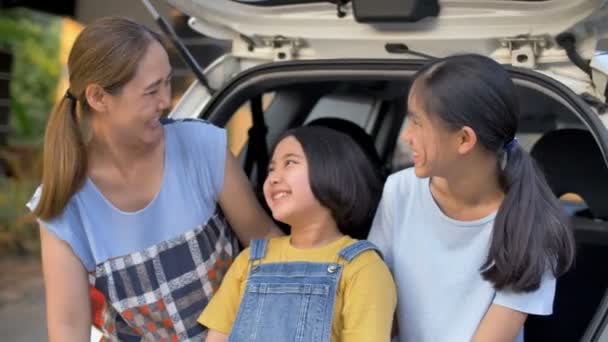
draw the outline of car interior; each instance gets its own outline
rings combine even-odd
[[[577,253],[574,267],[558,281],[553,317],[531,317],[526,324],[531,327],[525,332],[535,340],[550,338],[555,340],[574,341],[580,340],[604,296],[608,285],[608,274],[602,265],[608,256],[608,202],[606,198],[608,191],[608,170],[595,141],[589,131],[578,128],[562,128],[547,132],[532,148],[532,155],[543,170],[548,182],[557,197],[562,197],[568,194],[576,194],[585,200],[582,204],[563,202],[571,217],[577,244]]]
[[[529,316],[524,329],[526,341],[580,341],[591,323],[601,320],[604,314],[599,308],[604,299],[608,285],[608,268],[600,266],[608,261],[608,168],[596,138],[569,106],[539,88],[516,82],[521,100],[521,119],[518,137],[523,146],[529,151],[547,177],[548,182],[558,198],[563,198],[564,209],[571,218],[578,249],[575,264],[569,272],[558,280],[553,316]],[[244,103],[251,102],[252,127],[236,134],[249,134],[249,140],[238,153],[240,160],[251,160],[246,170],[262,202],[261,187],[265,174],[269,151],[276,142],[277,136],[287,129],[304,125],[320,125],[341,131],[354,138],[385,177],[412,165],[407,148],[398,138],[406,119],[406,96],[411,81],[406,77],[385,79],[363,80],[345,77],[331,80],[281,83],[275,82],[268,86],[253,84],[239,96],[232,97],[238,101],[222,109],[214,108],[225,114],[208,117],[217,124],[224,125],[237,107]],[[262,109],[259,98],[268,92],[273,94],[271,102]]]

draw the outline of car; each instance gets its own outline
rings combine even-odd
[[[608,9],[608,2],[603,0],[500,0],[478,1],[456,0],[249,0],[167,0],[189,18],[189,27],[202,35],[231,42],[231,49],[202,71],[148,1],[143,0],[162,27],[171,35],[197,77],[168,115],[174,119],[201,118],[229,129],[231,150],[240,157],[256,191],[260,194],[270,147],[284,130],[303,125],[325,125],[352,135],[385,176],[412,165],[408,149],[398,139],[406,118],[406,97],[414,73],[432,58],[460,53],[475,53],[490,57],[504,65],[511,75],[518,90],[522,111],[518,138],[531,153],[545,173],[550,185],[571,217],[578,250],[575,267],[558,281],[553,315],[548,317],[529,317],[524,328],[526,341],[608,341],[608,273],[603,266],[608,258],[608,51]]]

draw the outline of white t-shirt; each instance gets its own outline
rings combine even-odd
[[[530,314],[551,315],[555,290],[555,279],[549,273],[544,277],[538,290],[528,293],[515,293],[507,291],[495,291],[491,283],[482,278],[480,270],[488,255],[495,214],[475,221],[460,221],[449,218],[441,210],[433,199],[428,178],[417,178],[412,168],[391,175],[388,179],[368,238],[379,247],[394,276],[398,290],[398,313],[400,340],[409,342],[470,341],[490,305],[496,304]],[[517,340],[523,342],[523,330]]]

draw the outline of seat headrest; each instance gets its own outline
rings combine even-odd
[[[382,168],[382,162],[371,136],[360,126],[350,121],[344,119],[328,117],[316,119],[306,124],[309,126],[323,126],[343,133],[349,135],[355,142],[356,141],[376,168]]]
[[[545,134],[532,146],[531,154],[543,171],[548,182],[555,194],[559,197],[567,193],[576,193],[584,199],[591,213],[597,218],[608,219],[608,168],[597,143],[589,131],[581,129],[560,129]]]

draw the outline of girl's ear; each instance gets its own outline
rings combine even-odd
[[[477,142],[477,137],[475,131],[471,127],[465,126],[461,130],[459,136],[459,141],[458,152],[463,155],[469,153],[475,146]]]

